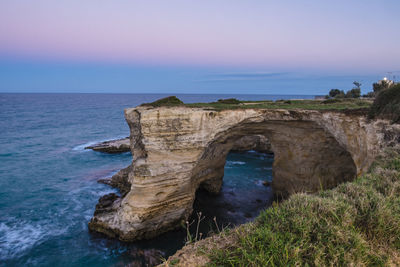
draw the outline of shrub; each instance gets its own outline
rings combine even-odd
[[[340,98],[345,96],[345,94],[343,90],[335,89],[331,89],[329,92],[329,96],[333,98],[339,97]]]
[[[171,96],[163,98],[150,103],[145,103],[140,106],[150,106],[154,107],[169,106],[174,106],[183,105],[184,103],[179,99],[175,96]]]
[[[382,90],[376,97],[372,106],[370,110],[370,114],[369,114],[371,118],[384,118],[392,120],[395,123],[400,121],[400,84],[397,84],[387,89]]]
[[[363,97],[370,98],[376,97],[375,96],[375,92],[368,92],[368,93],[363,95]]]
[[[345,96],[347,98],[359,98],[361,96],[361,92],[360,88],[354,88],[348,91],[347,92]]]
[[[387,81],[383,80],[379,83],[374,83],[373,86],[373,90],[375,94],[377,94],[382,91],[389,88],[390,86],[391,88],[391,84]]]
[[[321,102],[323,104],[331,104],[335,103],[342,102],[342,100],[337,98],[329,98],[331,99],[327,99]]]
[[[220,99],[219,98],[218,103],[225,104],[238,104],[242,103],[238,100],[234,98],[230,98],[228,99]]]

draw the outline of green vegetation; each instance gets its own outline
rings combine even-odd
[[[338,98],[323,100],[281,100],[273,101],[269,100],[261,101],[240,101],[234,98],[228,99],[221,99],[216,102],[206,103],[191,103],[185,104],[175,96],[165,97],[151,103],[145,103],[140,106],[160,107],[165,106],[169,107],[178,106],[183,106],[195,108],[206,108],[214,110],[243,109],[300,109],[323,110],[341,110],[364,109],[369,108],[372,102],[367,100],[355,99],[336,99]]]
[[[361,96],[361,92],[360,88],[354,88],[348,91],[347,92],[345,97],[348,98],[359,98]]]
[[[390,87],[379,92],[375,99],[373,104],[370,110],[370,118],[384,118],[392,120],[394,122],[400,122],[400,83]]]
[[[382,91],[386,89],[389,89],[391,87],[391,83],[390,85],[389,81],[383,80],[378,83],[374,83],[373,86],[373,94],[376,95]]]
[[[228,234],[236,240],[223,249],[214,248],[206,250],[213,266],[385,266],[398,264],[400,260],[399,254],[400,250],[400,149],[392,149],[376,160],[369,173],[354,181],[342,184],[334,189],[325,191],[312,195],[297,193],[278,205],[274,205],[261,213],[254,223],[247,224],[232,230]]]
[[[169,106],[174,106],[183,105],[184,103],[179,99],[175,96],[169,96],[155,101],[150,103],[144,103],[140,106],[150,106],[154,107]]]
[[[329,95],[327,95],[331,98],[344,98],[345,96],[345,94],[343,90],[336,89],[332,89],[329,91]]]
[[[231,98],[227,99],[220,99],[219,98],[218,103],[225,104],[240,104],[240,101],[234,98]]]
[[[322,110],[341,110],[354,109],[369,108],[371,104],[371,101],[356,99],[335,99],[334,101],[328,100],[320,101],[322,100],[289,100],[267,101],[241,101],[237,104],[228,104],[219,102],[205,103],[201,103],[185,104],[185,106],[192,107],[205,108],[209,108],[215,110],[238,109],[299,109]]]
[[[361,95],[361,83],[357,81],[354,81],[353,83],[355,87],[345,93],[343,90],[335,89],[331,89],[326,97],[327,98],[359,98]]]

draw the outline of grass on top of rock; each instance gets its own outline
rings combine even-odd
[[[255,221],[230,231],[227,235],[234,235],[233,239],[237,241],[222,249],[214,248],[204,248],[203,252],[211,259],[210,266],[382,266],[395,265],[400,262],[400,149],[392,149],[376,160],[369,173],[364,175],[352,182],[344,183],[333,189],[311,195],[300,193],[293,195],[288,199],[263,211]]]
[[[215,110],[238,109],[300,109],[323,110],[339,110],[358,109],[362,109],[369,108],[372,102],[370,100],[356,99],[349,99],[315,100],[282,100],[272,101],[268,100],[260,101],[240,101],[238,100],[234,101],[229,99],[228,101],[222,101],[207,103],[196,103],[184,104],[188,107],[207,108]]]
[[[180,99],[175,96],[171,96],[163,98],[162,98],[150,103],[144,103],[140,105],[143,106],[150,106],[154,107],[169,106],[177,106],[185,104],[180,100]]]
[[[273,101],[269,100],[257,101],[241,101],[234,98],[226,99],[220,99],[216,102],[204,103],[183,103],[180,99],[175,96],[169,96],[150,103],[144,103],[140,106],[162,107],[166,105],[166,107],[183,106],[195,108],[205,108],[215,110],[242,109],[300,109],[323,110],[340,110],[363,109],[369,108],[372,102],[371,100],[355,99],[339,99],[317,100],[281,100]]]

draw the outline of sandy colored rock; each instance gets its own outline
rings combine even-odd
[[[267,136],[259,135],[248,135],[250,136],[245,136],[235,141],[231,150],[237,152],[253,150],[262,153],[273,153],[272,149],[271,144],[267,138],[265,137]]]
[[[109,185],[112,187],[119,189],[121,196],[123,197],[130,191],[131,185],[129,182],[128,177],[129,179],[129,173],[130,173],[132,169],[132,165],[129,165],[129,166],[121,170],[110,178],[107,178],[98,180],[99,183],[101,183]]]
[[[247,136],[263,136],[270,144],[275,157],[273,168],[273,178],[272,186],[276,194],[286,196],[295,192],[314,192],[321,189],[331,188],[342,182],[350,180],[366,171],[382,147],[386,145],[385,133],[391,133],[391,127],[387,121],[368,121],[364,115],[330,111],[241,109],[218,111],[180,106],[155,108],[147,107],[138,107],[125,110],[125,117],[130,129],[131,151],[135,156],[128,174],[128,181],[131,186],[130,190],[122,199],[118,199],[103,212],[95,215],[89,224],[90,229],[128,241],[153,237],[176,227],[191,214],[196,191],[200,186],[213,193],[218,193],[221,188],[226,156],[238,141]],[[399,138],[395,134],[392,139]]]

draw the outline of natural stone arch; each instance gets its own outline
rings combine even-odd
[[[342,112],[299,110],[279,110],[245,109],[217,111],[198,108],[174,107],[152,108],[148,106],[125,110],[125,116],[131,131],[131,147],[134,157],[133,163],[128,171],[127,183],[131,185],[130,191],[120,199],[109,201],[107,205],[102,205],[89,224],[91,229],[125,240],[132,240],[152,237],[179,226],[182,220],[186,220],[191,213],[196,190],[201,184],[210,191],[215,192],[219,190],[222,175],[218,171],[223,164],[212,166],[207,157],[222,152],[220,156],[230,150],[229,146],[235,139],[251,134],[266,135],[271,142],[275,154],[273,186],[278,193],[287,194],[300,191],[310,192],[323,188],[331,187],[340,182],[350,179],[368,169],[381,147],[382,134],[380,122],[370,122],[361,114],[348,114]],[[334,166],[327,173],[325,166]]]
[[[311,121],[265,121],[257,123],[249,123],[244,121],[223,132],[219,133],[205,149],[196,166],[193,170],[192,178],[193,182],[203,186],[208,191],[212,193],[218,193],[221,187],[224,173],[224,167],[227,155],[238,139],[251,135],[263,135],[267,137],[271,144],[275,157],[273,168],[273,178],[272,186],[277,194],[285,196],[297,192],[314,192],[322,188],[331,188],[342,182],[352,180],[357,174],[356,167],[349,152],[344,149],[324,128]]]

